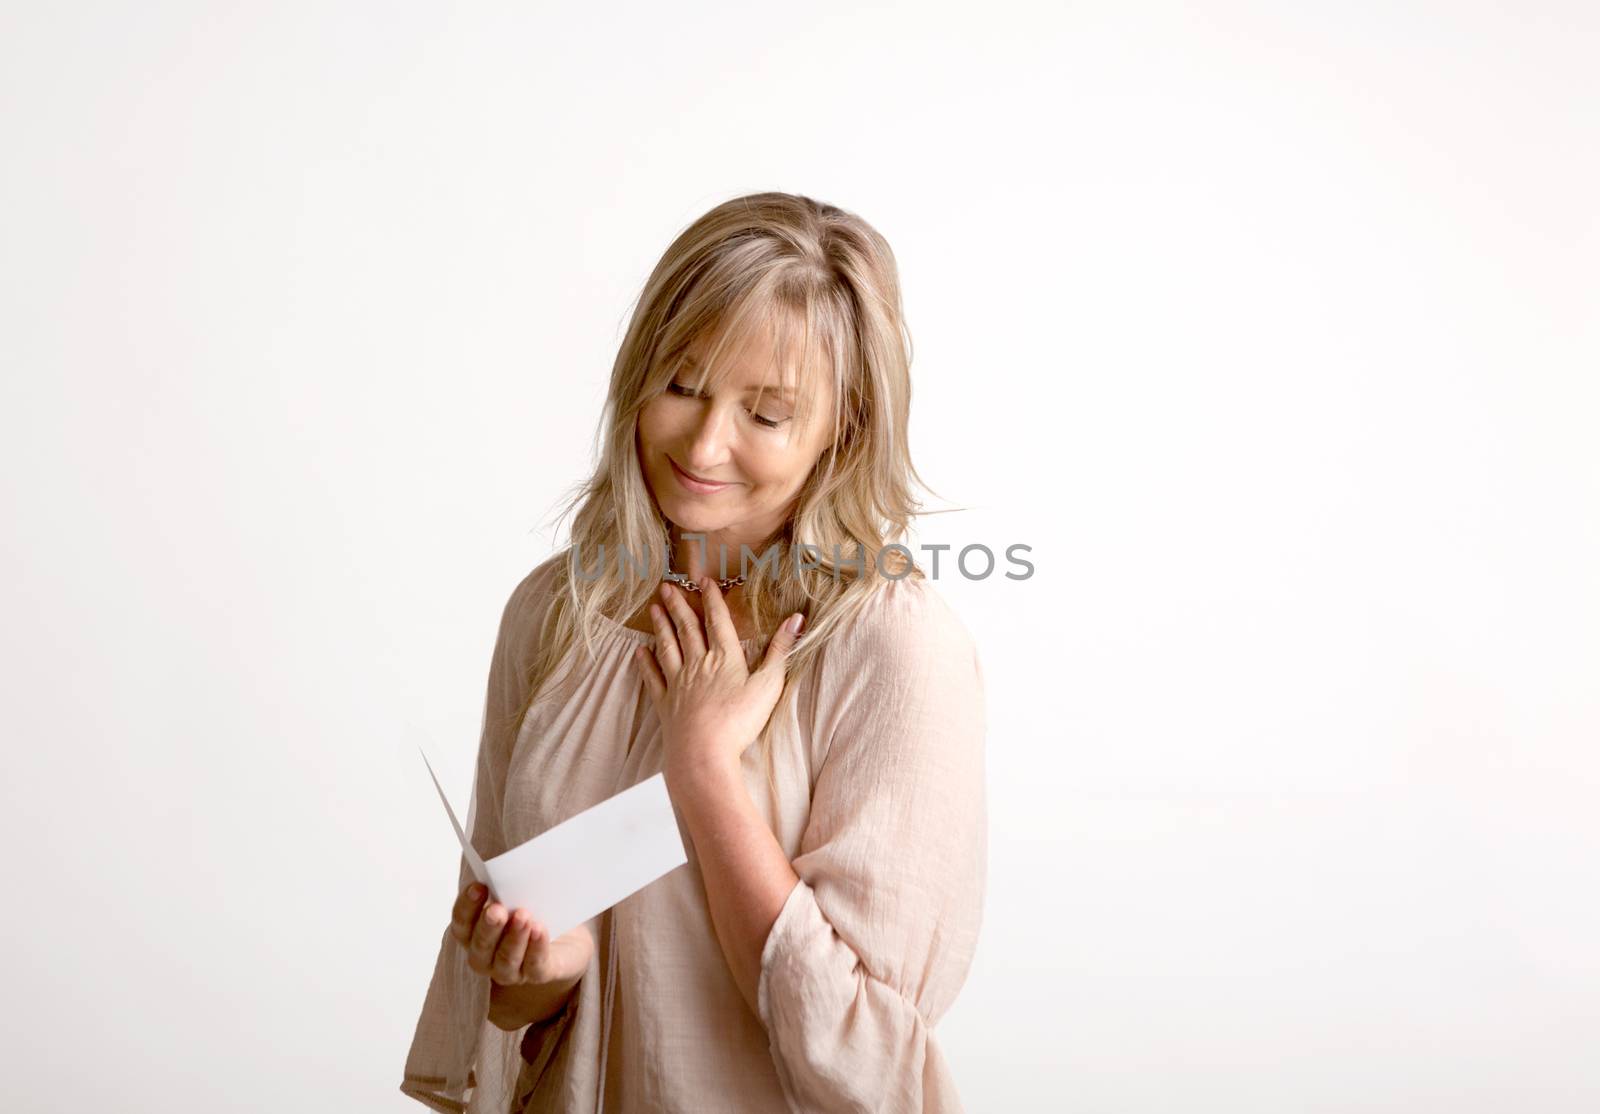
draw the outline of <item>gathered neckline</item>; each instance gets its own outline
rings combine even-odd
[[[598,617],[604,626],[641,644],[653,642],[656,637],[654,633],[635,629],[597,612]],[[741,646],[750,646],[759,642],[758,636],[740,640]]]

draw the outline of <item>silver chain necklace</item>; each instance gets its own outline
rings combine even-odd
[[[673,548],[669,530],[667,535],[665,580],[670,581],[689,591],[701,591],[700,584],[685,574],[671,570]],[[737,577],[718,579],[717,584],[722,591],[726,592],[743,583],[746,578],[741,575]]]

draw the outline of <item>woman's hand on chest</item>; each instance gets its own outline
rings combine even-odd
[[[798,638],[798,615],[789,617],[771,639],[763,657],[754,670],[749,669],[727,603],[714,579],[701,580],[705,617],[697,616],[680,587],[663,582],[660,593],[662,604],[652,604],[650,610],[656,635],[653,647],[640,647],[636,654],[663,730],[664,773],[669,784],[708,771],[737,766],[741,755],[766,724],[783,690],[785,659]]]

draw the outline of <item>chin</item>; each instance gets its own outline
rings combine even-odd
[[[662,504],[663,514],[682,532],[709,533],[724,528],[728,523],[725,516],[709,514],[702,509],[694,507],[689,501],[675,500]]]

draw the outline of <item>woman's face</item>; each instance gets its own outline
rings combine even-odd
[[[717,567],[716,545],[727,545],[729,568],[737,570],[741,543],[756,548],[783,527],[801,487],[827,445],[831,434],[832,386],[825,376],[815,377],[823,396],[812,400],[809,426],[801,426],[795,399],[772,362],[772,347],[763,337],[736,354],[726,349],[722,358],[731,361],[731,371],[720,384],[706,387],[707,394],[695,396],[689,368],[681,372],[665,392],[646,403],[638,419],[638,442],[642,471],[662,513],[683,532],[706,533],[711,567]],[[687,353],[697,368],[708,346],[702,338],[691,345]],[[757,389],[764,387],[759,406],[756,402]]]

